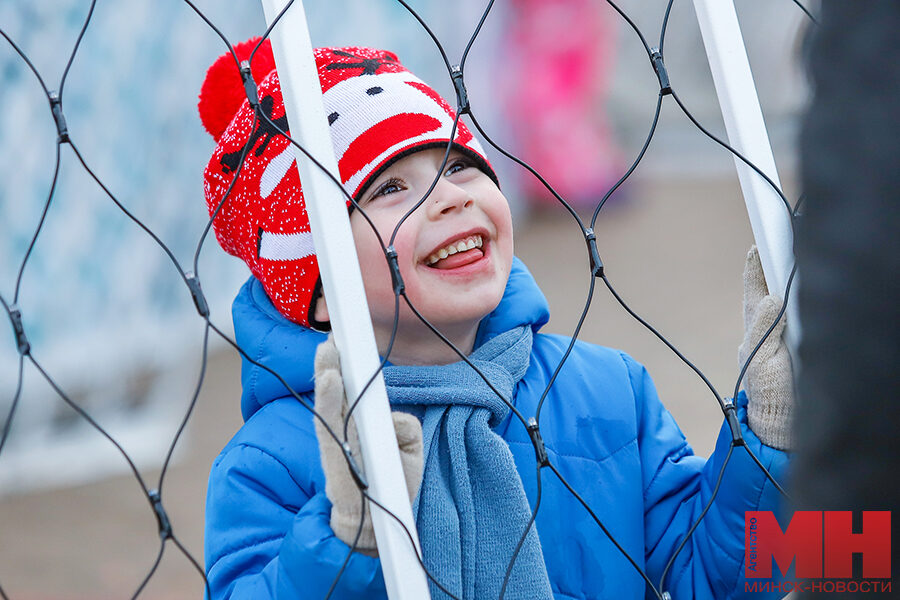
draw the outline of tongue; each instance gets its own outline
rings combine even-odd
[[[474,248],[469,250],[451,255],[446,258],[440,260],[431,266],[438,269],[452,269],[464,266],[472,263],[482,258],[484,254],[480,248]]]

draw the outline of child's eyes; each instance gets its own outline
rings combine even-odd
[[[369,202],[381,197],[401,192],[407,189],[404,181],[400,178],[392,177],[381,183],[372,193],[368,199]],[[444,177],[448,177],[463,171],[475,165],[473,161],[467,157],[456,157],[450,161],[444,173]]]
[[[459,157],[452,161],[445,172],[445,176],[449,176],[471,167],[474,166],[472,160],[466,157]]]
[[[374,199],[378,197],[384,196],[402,191],[403,189],[401,180],[395,178],[391,178],[379,185],[370,198],[370,200]]]

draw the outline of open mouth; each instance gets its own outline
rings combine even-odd
[[[455,240],[432,252],[424,262],[428,267],[439,269],[455,269],[473,263],[484,257],[483,238],[481,234],[473,234]]]

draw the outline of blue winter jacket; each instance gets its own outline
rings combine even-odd
[[[237,341],[251,358],[278,373],[308,404],[293,398],[279,379],[245,359],[242,369],[244,425],[212,464],[206,510],[205,559],[212,598],[325,598],[349,550],[327,526],[330,512],[311,414],[314,352],[324,335],[288,322],[275,309],[254,277],[242,287],[233,307]],[[711,459],[696,457],[670,413],[662,406],[646,369],[620,351],[577,342],[542,408],[541,431],[550,459],[622,547],[657,586],[667,562],[709,499],[731,439],[724,426]],[[745,594],[743,571],[745,510],[777,510],[778,494],[742,448],[737,447],[729,461],[715,502],[669,570],[665,587],[676,600],[767,596],[756,592]],[[548,469],[542,470],[543,496],[536,522],[554,595],[558,599],[634,599],[652,596],[643,579],[582,506]],[[529,323],[536,333],[549,317],[547,302],[526,269],[516,260],[502,303],[481,325],[479,337]],[[516,388],[513,403],[527,417],[533,415],[540,396],[569,343],[569,337],[536,334],[529,369]],[[379,559],[354,553],[331,596],[333,600],[386,599]],[[532,507],[536,490],[535,456],[528,434],[519,421],[509,418],[495,429],[509,444]],[[738,400],[745,441],[777,479],[784,475],[786,454],[761,444],[746,425],[744,394]]]

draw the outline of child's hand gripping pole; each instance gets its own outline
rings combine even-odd
[[[297,150],[296,155],[315,247],[336,345],[339,350],[347,396],[355,399],[363,390],[367,381],[380,365],[344,198],[330,177]],[[388,595],[392,600],[428,600],[430,596],[426,577],[418,558],[419,544],[394,433],[383,377],[376,377],[361,398],[355,414],[369,495],[387,510],[370,507]],[[302,2],[295,0],[270,34],[292,137],[337,178],[338,170],[321,95],[321,89]],[[262,0],[267,22],[270,26],[287,4],[287,0]]]
[[[794,400],[791,357],[782,335],[787,324],[785,315],[776,323],[783,302],[778,294],[770,294],[766,284],[757,250],[755,245],[748,254],[743,276],[744,284],[743,312],[744,318],[744,338],[738,352],[739,368],[743,367],[750,355],[772,326],[772,330],[762,343],[747,367],[744,380],[748,398],[747,416],[750,428],[764,444],[781,449],[791,449],[791,435]]]
[[[326,478],[326,494],[332,505],[330,525],[337,537],[349,545],[355,544],[355,549],[370,556],[377,555],[376,541],[370,511],[363,512],[360,490],[360,480],[365,474],[357,471],[362,467],[357,463],[352,466],[357,472],[352,472],[348,461],[357,461],[360,454],[360,447],[355,421],[351,415],[347,427],[347,440],[343,448],[327,430],[322,421],[341,438],[349,409],[340,368],[339,354],[331,336],[317,348],[315,360],[315,409],[323,421],[316,420],[315,425],[323,468]],[[422,429],[416,416],[401,412],[393,412],[392,417],[410,501],[415,498],[421,480],[423,464]]]

